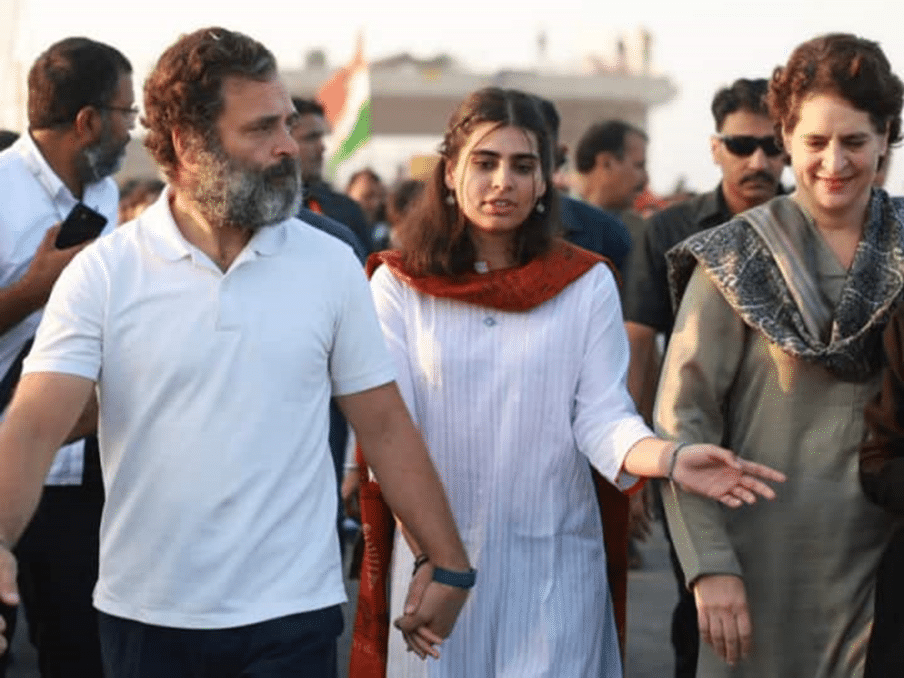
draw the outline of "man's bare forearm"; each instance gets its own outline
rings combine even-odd
[[[96,393],[92,392],[87,404],[69,434],[66,436],[65,443],[71,443],[91,435],[95,435],[97,431],[98,415],[98,403]]]
[[[467,570],[470,566],[441,482],[431,461],[422,437],[414,425],[394,383],[362,393],[337,399],[355,431],[368,463],[374,470],[387,503],[413,537],[435,565],[457,571]]]
[[[12,402],[0,427],[0,541],[12,544],[16,542],[36,509],[45,478],[57,450],[83,409],[93,384],[89,380],[74,376],[40,373],[25,375],[17,388]]]
[[[24,283],[20,281],[0,290],[0,334],[4,334],[34,312],[42,307],[46,300],[46,295],[37,294]]]

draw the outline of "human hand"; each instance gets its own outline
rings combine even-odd
[[[347,470],[343,479],[340,490],[344,508],[345,515],[356,520],[360,521],[361,517],[359,494],[361,475],[361,470],[356,468]]]
[[[717,655],[732,666],[748,655],[751,649],[752,626],[742,579],[734,575],[704,575],[697,579],[692,587],[698,612],[698,623],[701,638],[714,649]]]
[[[17,567],[15,558],[8,547],[4,544],[0,542],[0,602],[9,606],[13,606],[19,604],[19,597],[16,582]],[[0,654],[3,654],[8,649],[5,637],[1,634],[5,629],[5,621],[0,617]]]
[[[433,568],[429,563],[420,567],[413,577],[406,602],[403,616],[395,620],[394,625],[401,630],[410,649],[423,659],[429,656],[439,658],[439,652],[436,648],[451,632],[469,593],[467,589],[449,586],[432,581]]]
[[[414,615],[420,606],[427,588],[432,581],[433,567],[427,560],[420,564],[416,561],[415,568],[403,609],[405,615]],[[413,632],[402,631],[404,637],[410,651],[414,651],[423,660],[428,655],[438,658],[439,654],[436,648],[443,639],[425,627],[421,627]]]
[[[75,255],[87,246],[87,242],[64,249],[57,249],[54,244],[60,229],[60,224],[56,224],[48,230],[45,234],[20,282],[23,288],[27,290],[37,308],[42,307],[46,302],[52,288],[62,271]]]
[[[784,474],[767,466],[741,459],[728,450],[714,445],[700,444],[686,446],[672,453],[677,454],[671,478],[684,489],[717,500],[730,507],[736,508],[745,503],[750,504],[754,503],[758,495],[770,499],[775,497],[775,491],[760,479],[776,482],[784,482],[786,478]]]

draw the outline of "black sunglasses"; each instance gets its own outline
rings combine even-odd
[[[719,135],[718,138],[724,143],[726,148],[733,154],[737,156],[746,157],[752,155],[760,147],[768,157],[776,157],[782,153],[782,149],[778,146],[774,137],[770,136],[759,137],[746,135]]]

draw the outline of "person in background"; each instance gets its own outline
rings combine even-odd
[[[884,347],[887,364],[884,371],[881,391],[865,410],[865,414],[870,436],[860,447],[860,479],[865,495],[896,519],[895,531],[882,557],[877,573],[874,603],[875,614],[865,661],[864,678],[881,678],[904,675],[904,580],[901,575],[904,563],[904,459],[904,303],[897,308],[884,334]]]
[[[371,168],[365,168],[352,173],[346,187],[346,194],[358,203],[370,227],[371,237],[375,250],[385,249],[389,239],[389,229],[386,212],[387,191],[380,178]]]
[[[349,227],[368,253],[374,251],[370,227],[364,214],[357,202],[345,195],[334,190],[325,180],[323,175],[325,146],[324,139],[328,129],[323,108],[316,100],[293,97],[292,102],[299,114],[292,131],[294,139],[298,145],[301,171],[305,188],[303,206],[316,213],[323,214]]]
[[[666,515],[686,580],[696,599],[701,640],[697,674],[700,678],[782,676],[835,677],[861,675],[873,613],[874,581],[881,553],[892,531],[889,517],[864,497],[858,477],[858,450],[865,433],[863,409],[879,390],[882,363],[881,338],[891,312],[904,294],[904,202],[872,186],[890,144],[900,141],[903,85],[877,43],[848,34],[828,34],[802,43],[773,74],[767,101],[784,149],[789,154],[796,184],[794,192],[745,211],[727,223],[687,238],[668,253],[670,280],[678,309],[662,372],[655,413],[658,432],[674,441],[723,443],[741,457],[775,467],[788,475],[779,500],[729,514],[671,484],[663,490]]]
[[[629,247],[639,241],[643,230],[643,220],[633,209],[635,202],[645,189],[649,179],[646,165],[648,140],[647,134],[641,129],[622,120],[600,121],[587,129],[580,139],[575,150],[575,166],[578,177],[578,193],[585,202],[598,207],[616,216],[626,227],[629,234]],[[626,265],[623,270],[625,280],[630,279],[630,268]]]
[[[159,197],[165,186],[164,181],[156,179],[131,179],[123,184],[120,191],[119,212],[119,224],[123,224],[137,217]]]
[[[395,230],[404,220],[422,194],[425,185],[423,181],[416,179],[406,179],[397,183],[390,192],[387,202],[387,217],[390,228],[390,237],[386,247],[397,248],[397,239],[395,235]]]
[[[60,222],[80,203],[104,217],[108,233],[117,224],[118,188],[111,176],[120,168],[136,117],[131,64],[117,48],[87,38],[71,37],[52,44],[35,61],[28,74],[28,131],[0,155],[0,399],[0,408],[10,417],[8,405],[43,312],[43,308],[60,273],[84,245],[58,249],[55,244]],[[98,574],[98,533],[104,496],[98,458],[95,404],[90,400],[75,434],[66,438],[70,443],[59,448],[42,477],[44,492],[28,527],[14,545],[19,564],[18,584],[32,642],[36,648],[42,677],[102,676],[96,613],[90,600]],[[45,404],[50,410],[60,405],[52,399]]]

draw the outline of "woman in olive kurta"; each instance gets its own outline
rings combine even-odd
[[[665,494],[668,519],[682,565],[696,598],[702,639],[698,676],[800,676],[824,678],[860,675],[873,612],[872,594],[875,572],[890,531],[890,518],[864,498],[858,482],[857,451],[865,430],[861,411],[879,386],[881,332],[904,291],[904,203],[870,187],[890,143],[900,138],[901,85],[876,44],[848,35],[830,35],[802,44],[772,79],[769,102],[794,168],[797,190],[685,241],[669,254],[671,281],[680,306],[665,362],[655,414],[659,432],[678,440],[720,442],[745,457],[783,470],[789,478],[773,505],[745,508],[730,516],[711,503],[694,499],[673,486]],[[872,91],[874,100],[863,100],[860,91]],[[858,70],[849,73],[854,54]]]

